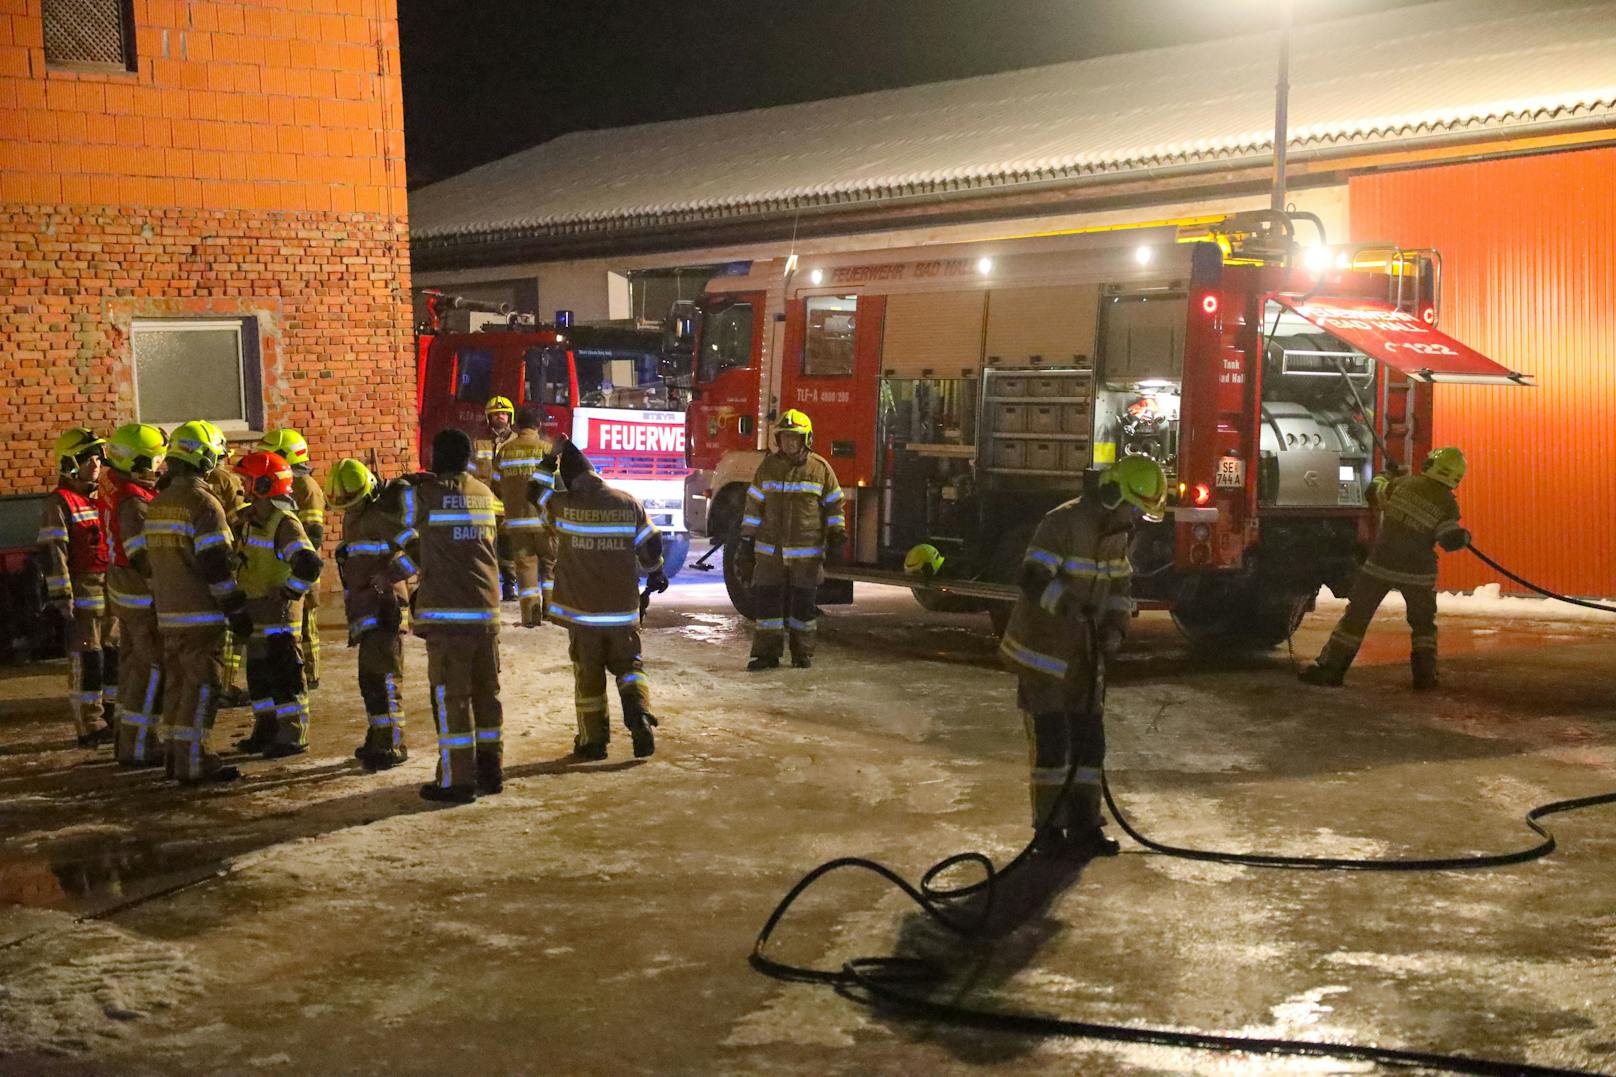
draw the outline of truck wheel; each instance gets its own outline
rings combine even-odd
[[[1026,552],[1037,527],[1036,523],[1027,523],[1006,532],[995,546],[988,575],[993,583],[1015,584],[1020,575]],[[1012,601],[989,603],[988,613],[996,635],[1002,637],[1007,629],[1013,607]]]
[[[1172,613],[1173,621],[1194,648],[1211,651],[1229,652],[1270,650],[1285,642],[1297,628],[1314,601],[1312,593],[1280,590],[1263,591],[1251,580],[1217,580],[1203,578],[1190,581],[1175,604]]]
[[[730,554],[738,547],[740,539],[740,519],[738,513],[726,529],[722,565],[725,585],[732,605],[741,616],[749,620],[755,619],[755,608],[753,604],[751,589],[740,577],[733,564]]]
[[[978,612],[983,608],[977,600],[967,597],[952,595],[925,588],[911,588],[911,593],[919,605],[929,612],[950,613],[965,613]]]

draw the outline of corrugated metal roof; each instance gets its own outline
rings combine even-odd
[[[606,230],[858,203],[942,191],[992,189],[1181,165],[1249,160],[1271,156],[1276,37],[1269,33],[753,111],[571,134],[411,193],[411,232],[415,241]],[[1559,120],[1616,116],[1616,0],[1449,0],[1424,6],[1299,27],[1293,36],[1289,139],[1294,154],[1406,142],[1427,136],[1534,126]]]

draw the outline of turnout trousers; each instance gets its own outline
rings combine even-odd
[[[436,629],[425,637],[432,708],[437,735],[438,759],[437,783],[444,788],[474,788],[502,776],[502,709],[499,697],[499,637],[492,633]]]
[[[817,636],[817,590],[822,575],[820,558],[796,558],[786,561],[777,556],[769,557],[759,556],[752,579],[752,591],[756,618],[751,658],[780,659],[788,644],[792,658],[813,658]]]
[[[578,729],[574,747],[605,745],[609,739],[609,708],[607,694],[607,674],[615,678],[625,725],[649,713],[650,691],[642,660],[640,634],[637,628],[604,629],[571,627],[569,649],[575,680],[575,701]]]
[[[1318,665],[1337,673],[1344,673],[1353,663],[1369,626],[1381,602],[1393,590],[1401,591],[1406,605],[1406,616],[1412,635],[1412,659],[1416,667],[1428,664],[1434,670],[1437,653],[1436,594],[1434,585],[1416,585],[1395,583],[1360,570],[1349,593],[1347,609],[1326,643],[1317,660]]]
[[[163,645],[155,612],[149,608],[137,609],[121,606],[116,607],[119,637],[116,755],[118,762],[127,765],[148,765],[162,760],[160,724],[164,706],[164,669]]]
[[[303,747],[307,746],[308,706],[297,634],[298,628],[295,619],[293,624],[264,626],[256,629],[247,644],[245,662],[248,688],[255,724],[274,729],[273,743]]]
[[[69,660],[69,702],[76,733],[83,738],[102,726],[114,727],[117,703],[119,666],[113,615],[107,607],[102,576],[74,580],[73,615],[66,628],[66,644]]]
[[[227,695],[238,688],[242,675],[245,661],[246,643],[231,632],[228,637],[223,664],[222,685],[222,694]]]
[[[304,680],[309,688],[317,687],[320,680],[321,660],[321,647],[318,626],[320,586],[317,582],[302,599],[300,643]]]
[[[1023,671],[1018,678],[1018,699],[1029,743],[1030,787],[1034,829],[1049,826],[1083,832],[1100,825],[1101,785],[1105,754],[1103,674],[1075,661],[1065,680]],[[1072,775],[1070,787],[1065,787],[1069,771]]]
[[[508,527],[507,532],[521,612],[521,620],[524,625],[533,626],[543,623],[545,607],[553,586],[555,566],[552,545],[538,529]]]
[[[207,752],[206,741],[217,714],[223,667],[223,655],[228,631],[223,625],[173,630],[163,634],[163,667],[167,680],[164,688],[163,723],[165,738],[174,777],[183,782],[201,781],[218,766],[217,757]]]
[[[402,638],[396,628],[368,631],[359,637],[357,645],[358,684],[367,712],[366,748],[388,751],[398,750],[404,746]]]

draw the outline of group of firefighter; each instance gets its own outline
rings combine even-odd
[[[368,731],[355,756],[370,771],[404,762],[401,636],[411,629],[424,639],[438,754],[436,779],[420,789],[426,799],[461,803],[502,791],[503,765],[498,642],[501,600],[517,601],[523,626],[564,625],[574,672],[578,759],[605,759],[609,737],[608,677],[614,678],[635,757],[652,755],[655,737],[638,627],[649,595],[667,589],[659,533],[636,498],[605,483],[575,444],[542,436],[539,413],[495,396],[486,406],[487,436],[477,441],[451,427],[433,437],[430,469],[383,483],[357,458],[337,462],[323,491],[313,479],[307,443],[295,430],[273,430],[236,464],[223,431],[205,420],[185,423],[168,436],[155,426],[132,422],[103,440],[85,427],[66,431],[53,446],[60,474],[41,527],[51,601],[68,619],[72,711],[82,746],[113,738],[120,764],[161,765],[179,782],[232,779],[239,773],[207,749],[208,732],[243,660],[254,729],[236,748],[274,758],[307,750],[308,690],[319,682],[317,604],[326,503],[343,512],[343,534],[336,552]],[[1026,549],[1000,654],[1015,674],[1029,745],[1035,844],[1042,852],[1088,858],[1117,850],[1102,830],[1105,664],[1120,648],[1134,611],[1130,549],[1139,520],[1161,521],[1169,499],[1166,475],[1149,456],[1128,454],[1100,474],[1094,491],[1047,512]],[[755,627],[748,671],[812,665],[823,566],[842,560],[846,540],[844,494],[828,461],[812,451],[812,421],[799,410],[782,413],[747,494],[733,565],[754,599]],[[1436,546],[1454,552],[1469,544],[1454,493],[1466,470],[1461,451],[1445,447],[1429,454],[1417,475],[1392,469],[1374,479],[1368,496],[1381,517],[1375,543],[1352,588],[1345,613],[1303,682],[1339,687],[1381,602],[1394,589],[1404,596],[1411,633],[1414,688],[1436,688]],[[918,546],[904,568],[924,578],[942,567],[935,547]]]

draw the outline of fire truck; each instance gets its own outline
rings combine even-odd
[[[686,476],[684,394],[672,372],[664,329],[650,326],[574,325],[570,312],[558,311],[555,323],[539,323],[532,314],[512,313],[508,307],[428,291],[428,319],[417,335],[418,449],[425,468],[432,438],[441,429],[458,426],[475,440],[487,438],[484,405],[494,396],[508,397],[518,409],[531,406],[540,412],[545,436],[567,435],[589,458],[604,479],[640,499],[664,538],[665,569],[671,578],[682,568],[690,546],[682,502]]]
[[[928,609],[988,610],[1002,631],[1025,549],[1042,515],[1091,486],[1098,472],[1126,454],[1149,455],[1164,467],[1174,492],[1166,520],[1142,527],[1134,552],[1135,590],[1143,606],[1166,609],[1194,643],[1263,649],[1288,639],[1323,585],[1343,595],[1372,537],[1374,518],[1365,498],[1372,476],[1391,465],[1416,466],[1430,449],[1433,384],[1445,382],[1529,385],[1530,380],[1440,332],[1441,254],[1384,244],[1329,247],[1316,217],[1263,211],[1142,226],[756,262],[748,275],[714,278],[697,305],[685,518],[718,546],[736,541],[746,487],[768,447],[770,421],[787,408],[804,409],[815,422],[814,444],[849,492],[847,563],[830,569],[820,602],[851,601],[851,581],[906,585]],[[940,574],[922,581],[901,572],[907,550],[928,542],[945,556]],[[727,566],[725,580],[737,611],[750,616],[750,595]]]

